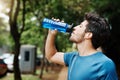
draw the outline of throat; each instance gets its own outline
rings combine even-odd
[[[98,52],[96,51],[92,51],[90,52],[85,52],[78,54],[81,56],[87,56],[92,55]]]
[[[82,49],[78,49],[79,55],[82,56],[88,56],[96,53],[97,52],[98,52],[96,49],[92,48],[80,48]]]
[[[86,56],[94,54],[97,52],[98,52],[92,45],[91,41],[89,40],[86,40],[82,41],[82,42],[77,44],[77,48],[80,56]]]

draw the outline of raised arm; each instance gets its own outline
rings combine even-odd
[[[49,61],[60,64],[64,65],[64,58],[63,60],[64,53],[60,52],[58,52],[55,46],[55,42],[54,44],[57,33],[57,30],[49,30],[46,42],[45,49],[45,53],[46,57],[48,60]]]

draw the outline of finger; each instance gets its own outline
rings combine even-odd
[[[61,19],[57,19],[53,17],[52,16],[52,20],[59,22],[60,20]]]
[[[54,17],[51,18],[54,19]]]
[[[61,22],[64,22],[64,20],[61,20]]]
[[[61,19],[56,19],[57,22],[61,21],[59,20]]]
[[[57,20],[53,17],[52,16],[52,20],[56,21]]]
[[[52,20],[56,21],[58,19],[55,18]]]

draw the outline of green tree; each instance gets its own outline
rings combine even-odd
[[[10,7],[8,6],[10,5],[4,2],[7,2],[5,1],[0,1],[1,4],[0,5],[3,7],[1,8],[0,9],[0,48],[4,47],[2,46],[8,47],[9,46],[10,48],[9,44],[10,44],[8,39],[7,38],[9,35],[8,28],[8,24],[7,20],[8,20],[7,12],[6,8]],[[6,6],[4,5],[6,4]],[[5,37],[5,35],[6,35],[6,36]]]
[[[24,14],[23,15],[23,19],[22,17],[23,21],[22,19],[23,23],[22,24],[18,24],[17,20],[18,22],[18,17],[20,9],[20,6],[21,0],[11,0],[11,4],[9,16],[10,20],[9,18],[10,30],[10,32],[14,42],[14,55],[15,53],[14,60],[14,65],[13,63],[14,67],[14,79],[17,80],[21,80],[21,76],[20,73],[21,75],[19,67],[19,62],[18,58],[20,51],[20,44],[21,46],[20,41],[21,35],[24,30]],[[24,5],[23,8],[25,7]],[[20,27],[21,26],[23,27]]]

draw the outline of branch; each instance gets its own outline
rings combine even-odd
[[[20,7],[20,0],[17,0],[17,4],[14,15],[14,22],[18,21],[17,20],[18,15]]]
[[[9,23],[11,27],[13,25],[11,24],[12,22],[12,15],[14,3],[14,0],[11,0],[11,3],[9,15]]]
[[[25,8],[26,0],[22,0],[23,2],[23,11],[22,22],[23,22],[22,27],[20,32],[20,36],[24,30],[25,24]]]

